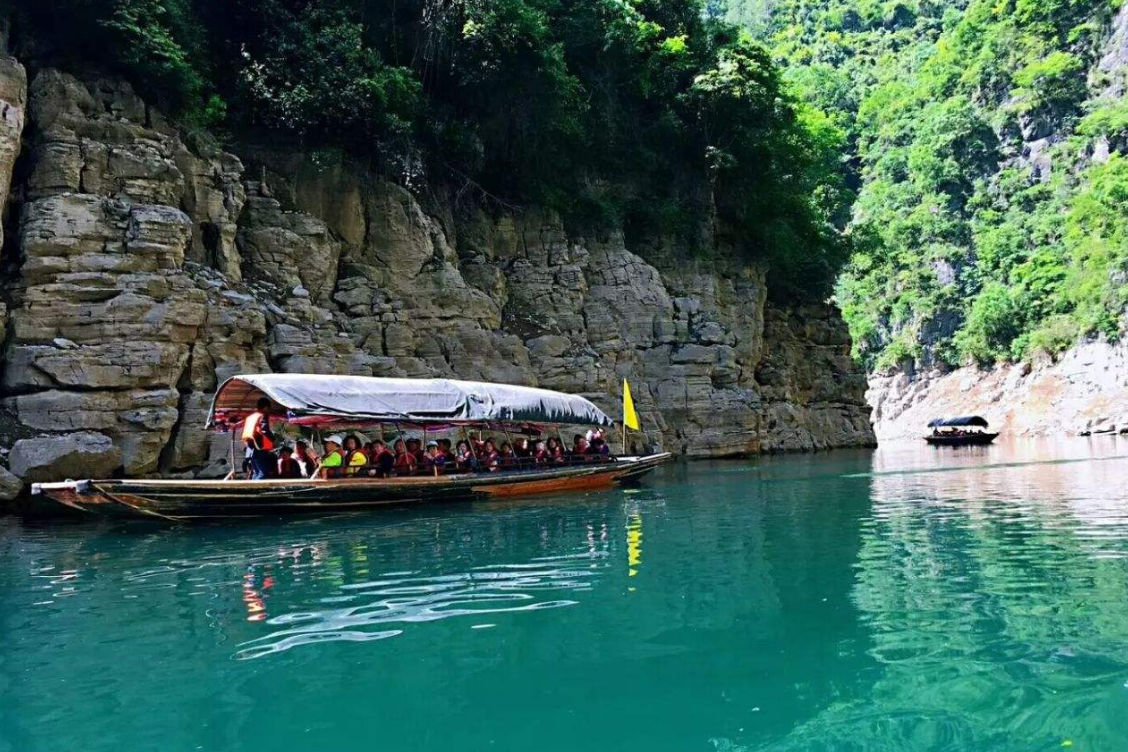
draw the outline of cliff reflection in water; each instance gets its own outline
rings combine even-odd
[[[834,703],[791,737],[788,748],[850,746],[860,739],[879,740],[863,748],[886,749],[1050,748],[1112,749],[1128,744],[1128,650],[1128,486],[1124,482],[1128,441],[1106,438],[1088,442],[1016,442],[995,447],[952,450],[893,444],[875,454],[872,481],[873,513],[863,524],[854,599],[871,642],[868,653],[882,669],[866,695]]]
[[[68,602],[32,594],[25,579],[0,595],[16,626],[0,653],[23,680],[9,708],[14,728],[42,731],[60,708],[87,739],[114,739],[122,727],[141,739],[169,722],[163,713],[123,718],[111,708],[141,704],[158,695],[207,717],[211,746],[237,750],[243,737],[281,744],[310,726],[310,703],[333,720],[318,746],[360,738],[378,717],[382,734],[392,748],[485,748],[502,733],[505,748],[573,749],[594,735],[610,749],[699,745],[728,734],[779,735],[842,692],[864,687],[859,678],[870,662],[858,637],[850,594],[866,480],[842,481],[835,475],[773,488],[771,505],[743,463],[677,466],[640,489],[526,502],[452,506],[292,522],[174,528],[25,528],[13,530],[19,571],[68,569],[75,594]],[[437,728],[430,744],[420,744],[414,729]],[[302,689],[277,695],[278,680]],[[127,669],[144,656],[142,674]],[[26,668],[58,665],[61,673]],[[813,498],[824,510],[812,515]]]
[[[313,520],[177,527],[36,526],[0,520],[0,607],[6,630],[0,649],[0,745],[22,750],[73,748],[117,750],[125,738],[136,748],[279,749],[299,739],[309,748],[368,749],[374,737],[391,749],[874,750],[1079,748],[1114,749],[1128,747],[1128,696],[1128,442],[1108,440],[1057,445],[1001,445],[985,450],[933,450],[923,446],[671,466],[637,489],[506,503],[442,506]]]

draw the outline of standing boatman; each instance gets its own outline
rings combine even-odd
[[[243,428],[242,437],[246,446],[251,449],[250,461],[253,480],[260,480],[277,475],[278,461],[273,451],[274,446],[273,437],[269,425],[268,413],[271,405],[269,398],[263,397],[256,402],[256,410],[245,419]]]

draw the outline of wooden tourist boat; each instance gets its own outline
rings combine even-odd
[[[940,418],[934,419],[928,423],[928,427],[933,429],[933,433],[925,436],[925,441],[932,445],[939,446],[963,446],[986,445],[991,444],[999,434],[979,429],[986,429],[989,425],[988,421],[980,416],[973,415],[950,418]]]
[[[79,511],[108,516],[146,517],[179,520],[355,510],[391,504],[473,500],[534,494],[599,490],[630,482],[673,458],[668,452],[644,456],[583,458],[566,464],[533,465],[500,471],[383,478],[359,476],[251,480],[105,479],[32,484],[31,493]],[[208,426],[232,433],[233,459],[236,433],[261,397],[271,400],[270,417],[313,430],[342,427],[353,430],[389,426],[402,430],[450,431],[491,430],[534,432],[555,425],[610,427],[614,422],[586,398],[542,389],[443,379],[410,379],[282,374],[237,375],[222,384],[213,401]]]

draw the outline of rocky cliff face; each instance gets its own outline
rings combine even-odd
[[[875,433],[880,440],[921,436],[929,419],[949,415],[981,414],[991,422],[992,428],[1009,436],[1082,435],[1105,433],[1128,433],[1128,344],[1096,341],[1075,346],[1054,361],[1044,357],[1032,363],[1010,364],[984,370],[971,366],[949,371],[935,370],[921,372],[901,371],[871,376],[867,396],[874,408]]]
[[[7,496],[23,481],[93,474],[222,474],[227,471],[228,441],[202,431],[210,396],[222,379],[239,372],[274,371],[416,376],[446,375],[536,385],[589,395],[614,415],[622,377],[630,378],[649,441],[696,457],[872,443],[864,378],[849,359],[846,331],[835,310],[824,305],[782,309],[767,303],[763,271],[737,262],[723,249],[716,260],[696,260],[674,243],[629,251],[620,234],[583,238],[568,234],[555,218],[532,211],[488,213],[443,197],[422,201],[403,188],[347,166],[319,167],[315,160],[246,147],[242,159],[183,133],[118,80],[81,80],[55,69],[36,71],[29,86],[17,61],[0,60],[0,196],[11,187],[9,234],[3,247],[5,355],[0,376],[0,446],[11,447],[3,476]]]

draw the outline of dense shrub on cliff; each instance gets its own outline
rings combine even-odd
[[[1112,16],[1121,3],[1104,0],[731,0],[714,11],[739,19],[765,38],[802,97],[826,111],[847,134],[851,184],[858,192],[851,221],[857,251],[837,289],[860,355],[878,368],[908,357],[926,361],[983,362],[1026,357],[1036,350],[1057,351],[1092,333],[1119,334],[1128,294],[1128,239],[1122,235],[1123,211],[1116,198],[1128,174],[1116,152],[1128,145],[1128,119],[1120,90],[1123,74],[1114,61],[1111,73],[1096,66],[1108,49]],[[1098,154],[1105,142],[1114,155],[1106,165]]]
[[[790,96],[767,52],[731,25],[707,16],[699,0],[67,0],[49,4],[21,0],[15,26],[17,42],[45,62],[102,66],[129,77],[143,94],[177,111],[184,120],[245,135],[252,129],[284,134],[305,149],[342,148],[405,181],[451,182],[503,203],[546,205],[588,225],[622,224],[633,238],[666,231],[697,241],[716,220],[736,245],[769,260],[778,291],[825,297],[846,256],[846,240],[835,229],[848,203],[837,165],[841,134],[837,126]]]

